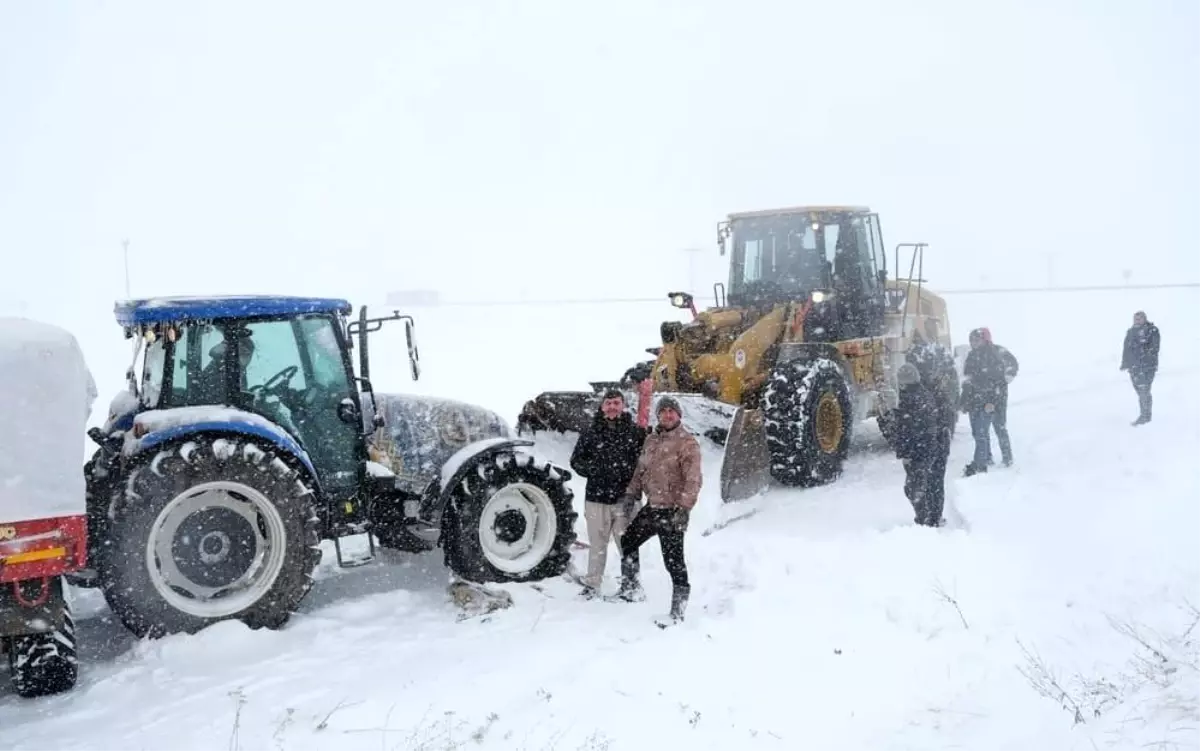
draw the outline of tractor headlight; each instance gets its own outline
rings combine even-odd
[[[819,290],[813,292],[811,296],[812,302],[816,304],[824,302],[832,298],[832,292]]]

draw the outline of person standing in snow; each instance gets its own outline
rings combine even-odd
[[[901,393],[897,409],[895,447],[896,455],[903,462],[906,474],[904,491],[915,511],[915,523],[928,526],[941,526],[944,501],[944,476],[949,446],[944,414],[936,396],[922,382],[918,367],[906,361],[899,369],[897,375]],[[941,478],[936,477],[937,472],[941,473]]]
[[[927,388],[934,403],[938,420],[937,445],[929,470],[925,496],[928,515],[932,522],[940,523],[945,501],[945,477],[952,439],[958,419],[958,407],[960,396],[960,384],[953,355],[934,339],[925,341],[918,332],[914,332],[913,345],[906,354],[906,362],[913,365],[918,372],[922,384]]]
[[[980,327],[980,331],[985,342],[994,345],[1004,367],[1004,382],[1001,388],[1001,397],[992,416],[991,422],[1001,446],[1002,460],[1005,466],[1010,466],[1012,462],[1011,449],[1006,454],[1005,447],[1009,442],[1006,424],[1009,387],[1019,372],[1019,363],[1013,354],[1003,346],[994,343],[990,330],[986,327]],[[989,434],[987,457],[988,467],[994,464]]]
[[[588,534],[589,552],[588,571],[584,578],[582,595],[589,599],[595,597],[603,579],[610,540],[619,540],[628,524],[636,505],[623,500],[623,495],[631,480],[647,433],[646,429],[636,424],[627,410],[623,394],[612,388],[605,393],[593,421],[581,434],[571,455],[570,466],[580,476],[586,478],[584,516]]]
[[[653,536],[658,535],[665,566],[671,578],[673,589],[670,617],[676,623],[682,621],[690,592],[690,586],[684,552],[684,541],[691,511],[695,506],[702,483],[700,446],[695,437],[682,427],[682,410],[675,398],[663,397],[657,405],[658,425],[647,438],[624,498],[635,503],[645,494],[648,504],[640,509],[621,537],[618,545],[622,553],[622,581],[617,597],[629,601],[644,599],[639,579],[640,567],[639,548]]]
[[[1148,321],[1144,311],[1137,311],[1133,319],[1133,326],[1128,329],[1124,339],[1121,370],[1129,372],[1132,384],[1138,396],[1140,415],[1131,425],[1138,426],[1151,421],[1152,402],[1151,387],[1158,368],[1160,333],[1156,325]]]
[[[999,421],[994,422],[997,408],[1006,401],[1007,393],[1006,366],[998,348],[990,340],[990,335],[984,328],[977,328],[969,334],[971,350],[965,361],[960,407],[969,416],[975,447],[973,461],[966,466],[963,475],[968,476],[987,471],[990,452],[990,434],[994,423],[1005,466],[1012,465],[1011,443],[1006,424],[1006,415],[1002,415]]]

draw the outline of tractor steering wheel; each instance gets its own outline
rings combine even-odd
[[[268,379],[265,383],[251,387],[248,391],[253,394],[265,396],[280,391],[288,385],[299,369],[297,365],[289,365]]]

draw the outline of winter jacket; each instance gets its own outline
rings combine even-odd
[[[702,481],[700,447],[697,439],[680,425],[670,430],[656,428],[647,438],[638,461],[633,477],[625,493],[626,500],[638,501],[644,492],[650,507],[676,507],[690,510],[695,506]]]
[[[961,407],[968,412],[982,410],[987,404],[998,405],[1007,397],[1006,365],[998,347],[994,344],[984,343],[969,352],[964,367],[964,379],[961,396]]]
[[[901,387],[899,403],[896,412],[896,437],[894,442],[897,458],[921,462],[933,460],[939,445],[939,433],[945,428],[939,419],[940,413],[936,397],[921,382]]]
[[[906,361],[914,365],[920,374],[922,384],[928,389],[936,404],[941,424],[948,428],[955,426],[960,396],[960,385],[954,358],[946,348],[935,342],[922,342],[915,343],[906,354]]]
[[[1004,369],[1005,383],[1005,389],[1007,389],[1007,384],[1012,382],[1016,377],[1019,371],[1019,363],[1015,357],[1009,350],[1002,346],[998,345],[994,345],[1001,360]]]
[[[581,434],[571,455],[570,466],[579,475],[586,478],[585,501],[604,504],[614,504],[619,502],[632,477],[648,431],[636,424],[629,413],[623,413],[613,420],[606,419],[599,411],[594,420]]]
[[[1144,325],[1140,326],[1135,325],[1128,329],[1124,340],[1121,370],[1128,370],[1141,373],[1152,373],[1157,371],[1158,366],[1160,339],[1160,332],[1154,324],[1148,321]]]

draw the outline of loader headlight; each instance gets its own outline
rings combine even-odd
[[[811,296],[812,302],[815,304],[824,302],[832,298],[832,292],[819,290],[813,292]]]

